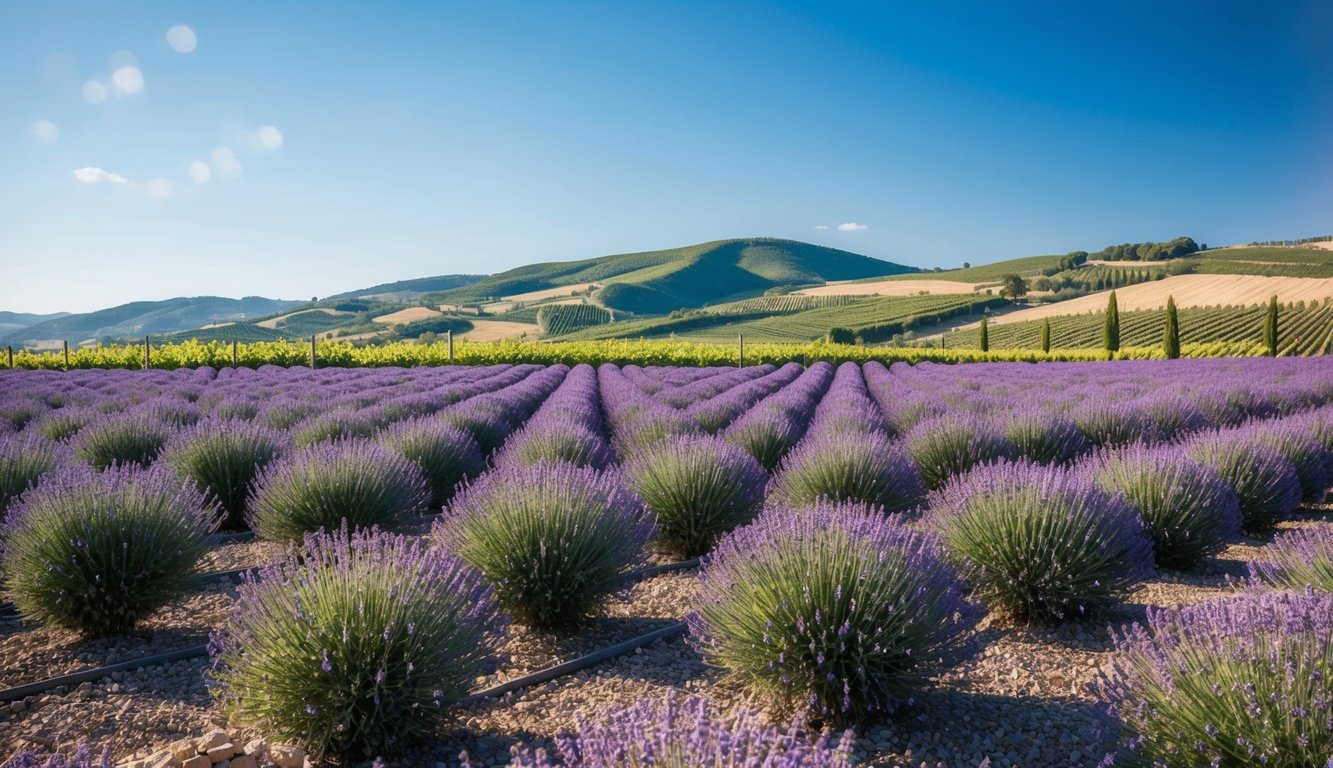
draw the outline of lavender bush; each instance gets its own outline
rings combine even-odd
[[[49,412],[36,421],[30,428],[35,430],[49,439],[63,442],[71,439],[81,430],[96,419],[98,415],[97,411],[89,408],[71,407],[63,407]]]
[[[218,527],[219,514],[191,484],[183,484],[170,472],[117,466],[100,473],[76,465],[54,472],[18,501],[5,518],[7,533],[3,555],[5,585],[22,617],[55,626],[73,629],[92,635],[108,635],[128,631],[134,624],[181,593],[183,581],[207,547],[205,538]]]
[[[430,485],[422,471],[404,456],[364,440],[346,440],[329,443],[319,443],[286,455],[261,471],[255,481],[256,489],[247,518],[250,527],[260,538],[276,541],[300,541],[305,533],[323,529],[336,529],[345,522],[354,529],[375,527],[397,528],[430,502]]]
[[[531,467],[515,466],[496,468],[462,491],[454,499],[444,520],[436,524],[433,536],[486,576],[507,612],[518,622],[544,628],[567,626],[582,619],[619,585],[623,572],[641,562],[655,526],[617,473],[559,464],[540,463]]]
[[[1244,530],[1254,532],[1270,531],[1277,523],[1290,517],[1301,497],[1300,480],[1292,464],[1276,449],[1261,442],[1246,430],[1212,433],[1190,443],[1189,457],[1214,468],[1229,482],[1239,501]]]
[[[1183,569],[1193,568],[1222,549],[1239,534],[1242,525],[1239,503],[1228,482],[1213,469],[1190,460],[1183,449],[1175,446],[1148,447],[1136,444],[1099,457],[1093,470],[1097,482],[1108,491],[1119,493],[1139,516],[1153,545],[1156,564],[1161,567]]]
[[[67,755],[60,752],[52,753],[44,758],[35,751],[26,749],[17,751],[0,764],[0,768],[115,768],[110,747],[104,748],[100,755],[95,755],[90,745],[85,742],[80,742],[73,752]]]
[[[1296,417],[1255,424],[1253,428],[1255,437],[1258,441],[1275,449],[1290,462],[1295,471],[1301,488],[1302,500],[1315,503],[1323,501],[1328,492],[1330,452],[1312,431],[1307,420]]]
[[[963,638],[980,616],[979,606],[964,599],[957,573],[943,558],[935,538],[900,525],[872,506],[820,503],[804,509],[773,509],[722,539],[701,568],[700,586],[689,621],[692,638],[701,653],[754,691],[834,719],[850,719],[893,710],[906,702],[933,671],[965,650]]]
[[[841,768],[849,765],[856,734],[848,729],[835,745],[826,733],[814,739],[796,722],[785,732],[765,723],[758,711],[746,709],[723,717],[705,697],[671,695],[661,702],[644,701],[594,717],[579,716],[575,734],[556,737],[558,758],[528,749],[519,751],[511,765],[517,768],[645,768],[652,766],[709,766],[713,768]]]
[[[230,617],[212,637],[214,695],[232,716],[271,737],[300,743],[317,758],[328,755],[370,756],[401,748],[407,740],[431,733],[444,716],[446,702],[466,693],[501,637],[504,625],[493,595],[480,575],[456,558],[421,541],[382,533],[351,533],[344,528],[335,535],[309,534],[300,553],[291,553],[244,582]]]
[[[1325,592],[1333,593],[1333,530],[1324,526],[1310,528],[1301,528],[1285,532],[1277,536],[1264,550],[1264,559],[1250,562],[1249,567],[1252,582],[1258,584],[1267,584],[1290,590],[1303,590],[1309,587]]]
[[[429,482],[431,494],[429,506],[438,511],[453,495],[456,486],[466,478],[478,475],[485,469],[485,462],[478,446],[472,435],[461,428],[436,419],[427,419],[400,421],[379,434],[378,440],[381,445],[402,455],[417,466]]]
[[[1010,417],[1003,427],[1003,434],[1012,444],[1017,456],[1039,464],[1062,464],[1070,462],[1092,450],[1092,444],[1073,421],[1063,414],[1039,412],[1025,412]]]
[[[67,450],[37,434],[26,432],[18,434],[0,434],[0,514],[27,489],[37,483],[39,479],[67,461]]]
[[[517,432],[507,441],[497,457],[497,464],[514,464],[529,466],[542,462],[554,463],[559,462],[602,469],[613,461],[611,447],[605,439],[574,420],[556,416],[546,417],[538,414],[529,424]]]
[[[656,518],[659,528],[659,542],[670,552],[683,557],[695,557],[707,552],[720,534],[751,520],[763,504],[767,473],[762,466],[743,450],[716,438],[708,437],[680,437],[647,449],[628,465],[627,474],[633,488]]]
[[[927,487],[933,490],[942,487],[949,478],[965,472],[978,464],[1013,457],[1016,452],[1014,445],[989,421],[971,414],[955,413],[922,422],[904,437],[906,449],[915,462]]]
[[[131,414],[120,416],[107,416],[90,424],[80,431],[76,439],[74,449],[76,457],[100,470],[115,464],[135,464],[146,466],[154,461],[171,436],[172,431],[145,414]]]
[[[1174,610],[1149,608],[1147,627],[1137,624],[1115,636],[1116,662],[1101,683],[1101,693],[1122,723],[1128,761],[1171,766],[1325,766],[1333,752],[1333,728],[1330,723],[1333,694],[1333,594],[1283,593],[1225,599]]]
[[[260,471],[290,448],[290,438],[251,422],[209,419],[176,435],[169,444],[163,456],[163,462],[185,480],[194,482],[209,501],[217,504],[225,513],[223,528],[241,529],[245,527],[245,514],[254,479]]]
[[[920,503],[925,491],[915,465],[901,450],[892,446],[882,434],[830,433],[804,439],[783,461],[770,486],[769,496],[776,503],[796,508],[822,499],[832,501],[858,501],[878,506],[890,513],[903,512],[914,508]]]
[[[929,524],[941,536],[951,557],[964,569],[964,576],[988,605],[1022,619],[1053,621],[1084,617],[1103,608],[1153,570],[1152,549],[1137,515],[1119,498],[1105,492],[1080,473],[1049,466],[1006,462],[980,466],[931,495]]]

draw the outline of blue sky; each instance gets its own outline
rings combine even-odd
[[[1211,244],[1333,233],[1333,3],[1216,3],[502,3],[5,2],[0,44],[7,105],[0,112],[0,310],[89,310],[132,300],[203,294],[300,298],[434,273],[491,272],[526,263],[670,247],[728,237],[764,235],[801,239],[918,266],[948,266],[1188,234]]]

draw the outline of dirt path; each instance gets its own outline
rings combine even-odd
[[[980,284],[942,280],[884,280],[864,283],[840,281],[831,282],[821,286],[795,291],[796,295],[825,296],[838,296],[842,295],[859,296],[873,295],[890,296],[911,296],[923,293],[938,294],[972,294]]]

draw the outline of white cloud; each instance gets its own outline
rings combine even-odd
[[[867,225],[861,224],[854,222],[847,222],[838,225],[837,229],[844,232],[857,231],[867,230]]]
[[[60,132],[57,126],[53,122],[43,119],[36,120],[31,129],[34,136],[43,144],[50,145],[55,143],[59,138]]]
[[[213,169],[221,179],[236,179],[242,174],[242,165],[230,148],[220,146],[212,151],[211,156]]]
[[[93,104],[101,104],[106,100],[107,94],[107,89],[105,84],[96,80],[87,80],[82,87],[82,94],[85,100]]]
[[[279,149],[283,143],[283,136],[277,127],[270,125],[265,125],[258,128],[254,133],[252,137],[253,148],[258,151],[273,151]]]
[[[126,95],[133,95],[142,91],[144,86],[144,77],[138,66],[128,65],[116,69],[112,75],[112,82],[118,93]]]
[[[817,225],[812,228],[815,230],[827,230],[830,228],[826,225],[824,225],[820,224],[822,225]]]
[[[174,185],[172,181],[168,179],[159,177],[149,180],[145,185],[146,194],[151,198],[156,199],[163,199],[171,196],[174,190]]]
[[[130,184],[129,180],[119,174],[107,171],[99,167],[86,167],[73,170],[74,177],[79,181],[86,184],[93,184],[106,183],[119,185]]]
[[[191,162],[187,167],[187,171],[189,175],[196,184],[205,184],[211,179],[212,171],[209,165],[202,161],[197,160]]]
[[[173,26],[167,31],[166,38],[170,46],[179,53],[189,53],[196,49],[197,37],[192,28],[183,24],[178,24]]]

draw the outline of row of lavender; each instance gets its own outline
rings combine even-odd
[[[1032,618],[1058,620],[1096,611],[1159,563],[1176,566],[1193,564],[1232,538],[1241,524],[1259,530],[1288,515],[1301,491],[1317,495],[1327,483],[1329,371],[1304,362],[1298,370],[1280,360],[1207,365],[1087,366],[903,368],[852,365],[718,370],[617,368],[528,371],[514,385],[441,409],[425,422],[457,444],[461,423],[478,443],[499,447],[494,469],[457,498],[431,538],[481,572],[498,612],[540,627],[575,621],[616,585],[618,574],[640,561],[650,540],[684,554],[708,551],[719,535],[754,518],[767,495],[771,511],[723,540],[703,570],[703,591],[691,625],[699,649],[760,690],[804,703],[823,715],[850,719],[898,706],[933,668],[967,650],[963,640],[983,605]],[[319,467],[374,453],[353,440],[309,449],[286,485],[299,498]],[[1292,564],[1264,567],[1268,581],[1280,581],[1329,550],[1318,541],[1286,547]],[[313,543],[322,552],[391,550],[404,558],[402,545],[359,539],[362,548]],[[377,718],[321,745],[337,749],[386,725]],[[1117,409],[1133,430],[1103,429],[1107,400],[1130,394]],[[350,464],[323,480],[395,474]],[[468,613],[479,636],[497,632],[496,613]],[[223,669],[246,670],[252,649],[220,657]],[[311,418],[357,424],[354,411],[334,410]],[[280,719],[268,704],[251,717],[281,730]],[[348,555],[327,557],[336,572],[359,572]],[[303,649],[320,662],[313,678],[330,674],[327,652]],[[374,696],[387,696],[390,670],[379,669]],[[354,403],[364,409],[383,409],[385,393]],[[265,509],[268,483],[261,482],[252,502]],[[392,504],[420,507],[421,489]],[[916,525],[902,524],[925,501],[927,511]],[[299,600],[276,613],[309,615]],[[296,577],[275,571],[267,583],[286,584]],[[498,371],[469,380],[472,385],[506,374]],[[395,424],[381,439],[413,430]],[[329,386],[330,398],[358,396]],[[272,663],[300,656],[288,647]],[[305,519],[282,537],[313,527]],[[489,603],[464,590],[474,608]],[[1203,747],[1231,738],[1222,730]],[[432,688],[435,703],[449,694]]]

